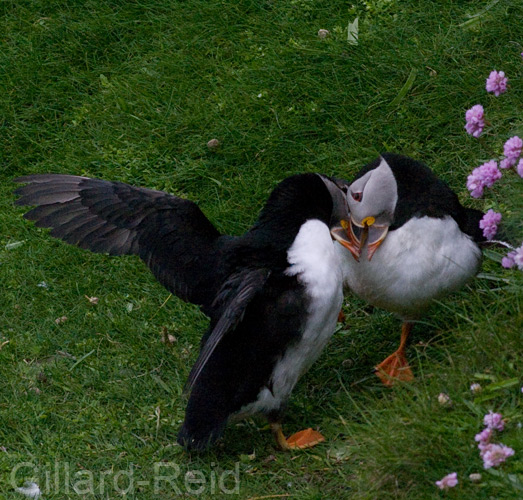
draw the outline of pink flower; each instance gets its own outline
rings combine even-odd
[[[516,251],[512,251],[507,254],[507,256],[503,257],[501,262],[502,266],[503,267],[509,269],[515,266],[516,265],[514,259],[516,255]]]
[[[509,457],[514,455],[515,451],[511,448],[505,445],[501,444],[489,444],[487,448],[483,452],[482,456],[484,463],[484,468],[487,469],[497,466],[504,462]]]
[[[497,232],[499,222],[500,222],[502,217],[501,213],[495,212],[490,208],[480,221],[479,226],[483,231],[483,235],[487,240],[491,240]]]
[[[518,164],[516,169],[519,176],[523,178],[523,159],[520,159],[519,163]]]
[[[492,429],[500,431],[503,431],[504,427],[504,422],[500,413],[494,413],[490,410],[489,413],[485,415],[483,420],[484,424],[488,429]]]
[[[444,477],[439,481],[434,482],[441,490],[445,490],[454,487],[458,484],[457,473],[455,472],[449,474]]]
[[[475,435],[475,441],[480,443],[480,445],[483,444],[489,443],[492,435],[492,429],[491,429],[487,427],[482,431],[479,433]]]
[[[481,197],[483,194],[484,187],[491,187],[502,175],[497,166],[496,160],[492,160],[474,169],[467,179],[467,187],[470,192],[472,197],[477,198]]]
[[[468,134],[472,135],[473,137],[478,138],[481,134],[485,125],[484,116],[484,110],[483,106],[479,105],[475,105],[467,111],[465,116],[466,120],[465,128]]]
[[[510,158],[504,158],[504,159],[500,161],[499,167],[502,169],[507,169],[512,167],[517,162],[517,158],[513,158],[509,157]]]
[[[516,266],[519,270],[523,271],[523,244],[518,248],[509,252],[504,258],[503,256],[501,263],[503,267],[508,269]]]
[[[517,136],[513,136],[505,142],[504,147],[504,154],[506,158],[510,158],[516,160],[521,154],[523,146],[523,140]]]
[[[519,248],[515,250],[514,261],[519,270],[523,271],[523,243]]]
[[[503,93],[507,91],[507,83],[508,79],[505,77],[505,73],[502,71],[498,72],[494,70],[490,74],[486,81],[486,88],[487,92],[493,92],[496,97]]]

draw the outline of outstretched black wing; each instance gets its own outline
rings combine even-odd
[[[205,341],[200,352],[198,359],[192,369],[187,382],[185,391],[189,392],[193,387],[204,367],[222,338],[230,331],[235,329],[243,317],[247,307],[256,294],[260,292],[268,279],[270,272],[266,269],[246,269],[234,274],[225,282],[215,300],[213,306],[222,311],[210,334]]]
[[[70,175],[46,174],[21,177],[14,181],[26,184],[15,191],[21,197],[15,202],[19,205],[37,205],[23,216],[36,222],[36,226],[52,228],[51,235],[74,245],[96,252],[105,252],[113,255],[134,254],[140,256],[150,268],[158,280],[170,291],[185,300],[196,304],[208,306],[216,294],[208,276],[213,274],[216,257],[216,246],[221,235],[194,203],[159,191],[134,187],[126,184]]]

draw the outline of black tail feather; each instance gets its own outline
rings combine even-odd
[[[465,208],[465,215],[463,225],[460,229],[467,234],[472,237],[475,242],[480,243],[485,242],[486,238],[484,237],[483,232],[479,225],[480,222],[484,215],[484,213],[479,210]]]
[[[190,451],[203,452],[215,443],[222,435],[226,425],[226,421],[221,422],[220,424],[211,427],[204,421],[194,422],[189,422],[186,420],[180,429],[177,436],[177,442],[186,449]]]

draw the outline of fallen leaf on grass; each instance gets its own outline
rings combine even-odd
[[[24,240],[20,240],[22,241],[17,241],[10,243],[6,244],[5,247],[6,250],[11,250],[21,246],[26,241]]]
[[[85,294],[85,298],[89,301],[90,304],[94,305],[98,304],[99,300],[99,298],[97,297],[90,297],[86,295]]]
[[[355,18],[355,20],[351,23],[350,21],[348,24],[348,29],[347,42],[351,45],[358,45],[359,22],[359,18]]]

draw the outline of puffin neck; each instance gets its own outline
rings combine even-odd
[[[272,193],[254,225],[249,233],[252,238],[269,242],[271,246],[287,250],[294,240],[302,225],[309,220],[317,219],[329,226],[333,207],[333,202],[330,194],[319,174],[300,174],[286,179],[277,186]]]

